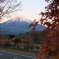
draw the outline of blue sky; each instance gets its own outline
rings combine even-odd
[[[22,6],[21,9],[23,10],[19,11],[16,15],[13,16],[19,15],[23,15],[27,17],[32,20],[37,19],[35,18],[39,19],[40,18],[39,13],[45,10],[44,7],[48,4],[44,1],[46,0],[18,0],[18,2],[21,1],[22,2]]]

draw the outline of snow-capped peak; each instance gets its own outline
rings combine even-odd
[[[20,23],[25,22],[30,23],[34,22],[24,16],[18,16],[16,17],[15,17],[11,19],[6,22],[7,24],[11,22],[11,23],[14,22],[18,22]]]
[[[21,15],[17,15],[19,16],[15,16],[14,18],[19,18],[28,19],[30,18],[26,18],[28,17]]]
[[[13,23],[15,21],[17,21],[24,22],[22,21],[27,22],[29,23],[34,22],[32,21],[28,18],[24,16],[20,15],[21,16],[17,16],[12,19]]]

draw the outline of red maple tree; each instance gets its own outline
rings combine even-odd
[[[47,31],[49,31],[46,35],[42,41],[42,44],[40,48],[41,48],[39,54],[39,56],[37,56],[37,59],[46,59],[44,58],[49,59],[59,59],[59,0],[44,0],[48,3],[51,3],[49,5],[45,7],[46,11],[44,12],[45,13],[41,12],[42,17],[41,18],[41,23],[42,25],[46,25],[47,27]],[[46,31],[45,30],[45,32],[46,32]]]
[[[42,39],[42,44],[40,48],[40,51],[36,54],[36,59],[59,59],[59,0],[45,0],[46,2],[50,4],[45,7],[46,10],[45,12],[41,12],[42,17],[41,18],[40,20],[42,25],[46,25],[47,26],[47,29],[42,32],[46,33],[46,35],[44,36],[44,39]],[[32,24],[31,26],[33,26]],[[36,25],[35,25],[36,26]],[[48,31],[49,31],[49,32]],[[47,33],[48,32],[48,33]]]

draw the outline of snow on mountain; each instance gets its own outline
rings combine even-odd
[[[13,34],[17,35],[17,34],[29,32],[31,29],[32,28],[28,28],[29,24],[34,22],[24,17],[14,17],[16,18],[12,18],[12,19],[0,24],[0,27],[4,28],[4,32],[3,30],[2,34],[7,34],[5,35],[9,34]],[[38,31],[41,31],[45,29],[45,27],[40,25],[39,25],[36,27]]]
[[[31,20],[19,17],[18,18],[14,18],[6,22],[7,24],[11,22],[21,22],[19,23],[23,22],[26,22],[31,23],[32,21]]]

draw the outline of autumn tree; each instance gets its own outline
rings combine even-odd
[[[40,20],[42,25],[46,25],[47,26],[47,30],[43,32],[45,33],[46,31],[50,31],[46,34],[46,38],[45,36],[43,40],[42,39],[42,44],[40,48],[41,48],[39,52],[40,53],[36,55],[36,58],[39,59],[46,59],[44,58],[49,59],[59,59],[59,0],[45,0],[45,1],[50,4],[45,7],[46,11],[45,12],[41,12],[42,18],[41,16],[41,20]]]
[[[33,44],[39,44],[41,41],[42,37],[41,32],[37,31],[30,31],[30,37],[31,37],[33,42],[35,43]]]
[[[0,0],[0,20],[4,17],[12,16],[10,15],[13,14],[18,11],[21,10],[21,2],[19,2],[16,0]]]
[[[33,42],[33,41],[26,39],[25,39],[24,43],[25,41],[25,48],[28,50],[30,47],[32,50]]]
[[[18,43],[22,42],[21,41],[21,40],[17,35],[14,40],[15,46],[17,49],[18,47]]]

